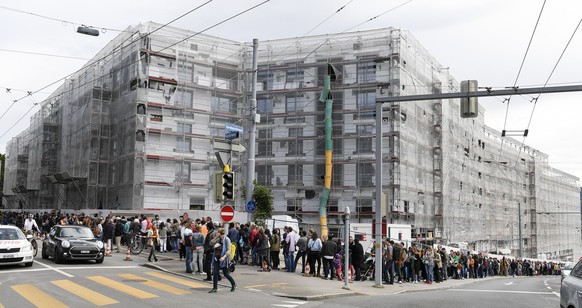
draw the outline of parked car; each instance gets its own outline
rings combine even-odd
[[[576,264],[576,262],[566,262],[561,268],[561,280],[563,280],[566,276],[570,275],[570,273],[573,268]]]
[[[562,281],[560,291],[560,308],[582,308],[582,259],[573,267],[569,275],[565,276],[565,277]]]
[[[31,244],[21,230],[15,226],[9,225],[0,225],[0,265],[6,265],[23,264],[28,267],[32,266],[34,261],[33,248]]]
[[[55,263],[60,264],[65,260],[93,260],[97,263],[102,263],[104,260],[105,252],[104,243],[95,237],[91,229],[85,226],[73,225],[56,225],[51,228],[50,232],[43,242],[43,245],[41,254],[43,259],[53,258]]]

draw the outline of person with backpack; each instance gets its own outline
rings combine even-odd
[[[231,244],[230,239],[226,235],[226,231],[224,228],[220,228],[217,232],[214,232],[213,237],[209,242],[212,252],[211,256],[213,273],[213,287],[208,293],[216,293],[217,289],[218,281],[220,277],[219,271],[222,270],[224,276],[228,279],[231,284],[231,292],[234,292],[236,288],[236,283],[232,277],[229,273],[229,269]],[[207,237],[211,236],[210,232]]]
[[[186,273],[192,273],[191,263],[192,261],[192,237],[193,233],[191,228],[192,222],[191,220],[187,220],[184,225],[184,227],[183,238],[184,238],[182,243],[185,248],[185,255]]]

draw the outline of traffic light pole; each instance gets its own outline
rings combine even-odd
[[[386,164],[386,170],[383,169],[382,156],[383,158],[382,141],[383,137],[382,126],[383,119],[382,112],[382,107],[383,103],[392,102],[405,102],[427,100],[435,100],[459,98],[484,97],[551,93],[576,92],[582,91],[582,85],[568,86],[544,87],[525,88],[513,87],[501,90],[494,90],[488,89],[484,91],[473,91],[435,94],[414,95],[404,96],[391,96],[385,95],[376,97],[376,143],[375,158],[376,162],[375,169],[375,195],[375,241],[375,283],[374,287],[382,288],[382,238],[381,225],[382,219],[381,215],[382,199],[382,187],[383,189],[382,175],[387,174],[389,179],[391,173],[390,168],[390,164]],[[391,208],[388,208],[386,212],[388,216],[388,223],[391,223]]]
[[[248,155],[247,162],[247,169],[245,202],[243,208],[249,201],[253,200],[255,170],[255,139],[256,121],[257,115],[256,111],[257,107],[256,94],[256,85],[258,65],[257,63],[258,43],[258,39],[253,39],[253,51],[252,76],[251,87],[250,112],[249,135],[247,151]],[[247,212],[247,220],[250,224],[252,220],[252,212]]]

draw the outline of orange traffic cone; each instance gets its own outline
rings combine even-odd
[[[351,265],[348,270],[347,276],[348,280],[349,283],[353,282],[352,280],[353,276],[352,267]]]
[[[262,262],[262,270],[266,272],[267,271],[269,271],[268,265],[266,261],[264,259]]]
[[[132,261],[131,255],[131,251],[130,247],[128,247],[126,256],[124,260],[125,261]]]
[[[310,267],[309,263],[306,263],[305,268],[304,276],[309,277],[310,275]]]

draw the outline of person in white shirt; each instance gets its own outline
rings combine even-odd
[[[28,218],[25,220],[24,224],[24,228],[25,234],[32,234],[33,230],[33,227],[36,228],[36,231],[40,231],[40,229],[37,224],[34,218],[33,219],[33,214],[29,214]]]

